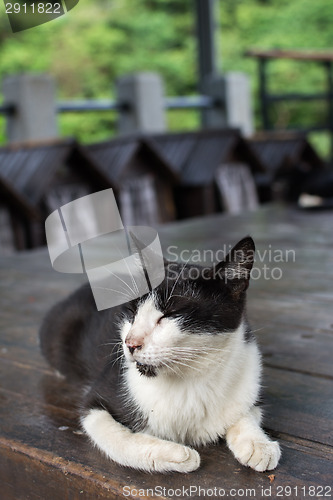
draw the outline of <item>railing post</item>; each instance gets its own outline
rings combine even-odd
[[[272,129],[271,122],[270,124],[269,109],[268,91],[267,84],[267,65],[268,59],[264,58],[258,58],[258,63],[259,85],[259,90],[261,110],[262,120],[262,125],[264,130],[268,130]]]
[[[54,80],[51,76],[43,74],[22,74],[5,77],[3,81],[3,87],[4,103],[10,105],[14,105],[16,111],[7,116],[7,139],[9,143],[25,141],[55,139],[58,135],[55,102],[55,85]]]
[[[216,0],[195,0],[196,20],[197,32],[198,54],[199,92],[204,93],[204,82],[207,77],[215,76],[217,72],[216,41],[216,11],[217,5]]]
[[[328,100],[327,104],[328,114],[328,128],[330,132],[330,160],[333,164],[333,83],[332,64],[331,60],[324,63],[327,73],[327,92]]]
[[[126,75],[119,78],[117,82],[117,100],[121,106],[118,121],[118,133],[122,135],[144,132],[143,133],[165,132],[166,126],[164,100],[164,92],[162,79],[158,74],[152,73],[138,73],[130,75]]]
[[[203,112],[203,126],[207,128],[230,127],[235,127],[240,129],[245,136],[249,136],[253,134],[253,113],[251,101],[250,83],[247,74],[235,72],[230,72],[223,75],[215,76],[206,79],[205,86],[205,93],[214,99],[216,106],[211,110],[207,110]]]

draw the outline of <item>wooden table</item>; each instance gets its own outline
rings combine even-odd
[[[333,212],[304,212],[283,208],[271,207],[241,216],[218,215],[203,219],[195,219],[162,227],[159,232],[164,248],[173,245],[180,251],[215,249],[234,243],[247,234],[254,236],[258,249],[256,271],[249,293],[248,309],[250,318],[263,352],[265,367],[263,386],[263,398],[266,408],[265,426],[270,434],[281,441],[283,455],[279,467],[272,473],[258,473],[239,465],[222,442],[202,450],[202,467],[192,474],[148,474],[123,468],[107,460],[89,444],[79,429],[73,388],[57,379],[39,353],[37,338],[38,327],[45,312],[54,302],[64,297],[83,280],[81,276],[56,273],[52,270],[46,249],[1,259],[0,401],[0,496],[5,500],[48,499],[52,500],[79,499],[173,497],[211,498],[226,497],[242,498],[303,498],[328,498],[332,495],[333,449],[332,417],[333,335]],[[263,278],[264,265],[270,269]]]

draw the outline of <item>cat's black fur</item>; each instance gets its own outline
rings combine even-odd
[[[135,430],[142,428],[144,423],[139,413],[131,408],[123,382],[122,372],[124,368],[122,361],[123,348],[119,333],[119,326],[124,318],[133,321],[138,304],[146,297],[132,301],[126,304],[97,312],[90,286],[85,285],[54,307],[47,315],[41,328],[40,335],[41,349],[50,364],[62,374],[79,383],[82,388],[88,387],[83,398],[82,404],[84,409],[99,408],[105,409],[119,422]],[[153,291],[155,304],[165,317],[176,318],[181,331],[205,335],[222,335],[226,332],[233,332],[244,319],[246,291],[253,262],[254,244],[252,238],[246,238],[235,247],[225,260],[210,270],[189,264],[166,263],[166,277],[162,284]],[[237,249],[247,254],[248,262],[241,262],[243,275],[236,275],[229,272],[237,270]],[[146,365],[136,365],[142,376],[158,376],[154,368]],[[250,329],[246,328],[245,340],[251,341]],[[188,276],[201,276],[193,280]],[[244,274],[247,267],[249,272]]]

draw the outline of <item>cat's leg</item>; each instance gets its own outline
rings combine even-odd
[[[160,439],[140,432],[136,433],[114,420],[112,416],[105,410],[99,409],[91,409],[87,415],[81,419],[83,428],[96,446],[106,454],[109,458],[122,465],[151,472],[155,471],[162,472],[174,471],[181,472],[190,472],[197,469],[200,464],[200,457],[197,451],[188,447],[173,442]]]
[[[274,469],[277,465],[281,455],[280,448],[278,442],[269,439],[260,426],[261,416],[260,408],[254,407],[247,415],[243,417],[236,423],[229,428],[226,433],[226,439],[228,446],[240,463],[261,472],[268,470]]]

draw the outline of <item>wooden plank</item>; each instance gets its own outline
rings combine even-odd
[[[294,372],[267,367],[264,372],[263,383],[264,388],[263,399],[266,409],[266,424],[268,429],[324,444],[333,445],[333,434],[332,430],[333,410],[331,403],[332,384],[331,380]],[[51,375],[50,369],[37,369],[28,363],[13,362],[3,360],[0,367],[0,387],[6,396],[14,394],[37,404],[42,405],[46,403],[50,406],[57,407],[59,411],[63,409],[75,412],[76,406],[79,402],[77,389]],[[8,416],[3,415],[4,426]],[[11,425],[13,420],[9,419]],[[23,424],[19,424],[20,429]]]
[[[272,265],[267,270],[263,267],[254,270],[252,275],[253,277],[250,283],[250,289],[249,296],[256,295],[258,300],[266,295],[268,299],[274,297],[278,300],[290,299],[296,303],[301,301],[309,307],[320,308],[324,310],[328,308],[333,298],[333,290],[331,286],[333,275],[328,268],[326,272],[307,271],[301,271],[299,267],[296,269],[288,269],[283,267]],[[267,274],[267,280],[263,277]],[[274,267],[279,267],[275,271]],[[275,279],[276,275],[279,279]]]
[[[111,478],[105,479],[92,471],[56,456],[52,453],[30,448],[22,443],[0,438],[0,471],[1,493],[6,500],[23,500],[52,498],[52,500],[62,500],[66,498],[85,500],[98,499],[122,499],[117,482]]]
[[[333,61],[333,52],[324,51],[304,50],[280,50],[276,49],[270,50],[253,49],[245,51],[245,55],[247,56],[268,59],[273,59],[278,58],[298,60],[313,61],[320,61],[324,62],[329,61]]]
[[[40,355],[38,346],[36,342],[30,345],[29,344],[21,345],[16,336],[17,342],[14,341],[15,337],[8,340],[1,338],[0,341],[0,363],[4,366],[5,363],[10,361],[28,365],[37,369],[44,370],[50,370],[45,360]]]
[[[94,457],[99,452],[91,448],[90,454],[82,457],[82,462],[78,462],[59,456],[55,453],[33,448],[22,443],[0,438],[0,479],[2,487],[2,493],[6,499],[25,500],[32,498],[40,499],[51,498],[55,500],[65,498],[124,498],[124,492],[130,498],[166,498],[170,498],[175,491],[191,491],[191,497],[195,499],[212,497],[215,490],[215,498],[240,493],[239,498],[245,494],[241,491],[247,489],[248,495],[257,498],[277,498],[279,492],[284,493],[284,488],[293,488],[291,498],[309,498],[314,495],[308,495],[309,487],[315,484],[328,488],[331,484],[331,461],[307,448],[296,443],[282,442],[283,454],[280,466],[274,473],[272,484],[268,472],[261,474],[240,466],[223,443],[207,447],[205,451],[201,452],[202,464],[199,470],[188,475],[172,474],[167,475],[142,473],[129,469],[125,470],[101,457]]]
[[[269,429],[326,445],[333,446],[333,428],[332,381],[327,379],[295,372],[266,367],[264,371],[263,384],[264,388],[263,399],[265,406],[265,424]]]
[[[56,491],[62,492],[67,488],[80,488],[90,498],[98,498],[107,492],[110,498],[119,498],[126,486],[138,489],[153,489],[159,486],[169,489],[199,487],[207,489],[223,488],[229,491],[233,488],[247,487],[256,488],[257,498],[261,498],[260,493],[262,487],[267,488],[270,484],[268,472],[262,474],[241,466],[234,458],[223,442],[201,449],[202,464],[199,470],[188,475],[174,474],[148,474],[118,466],[105,458],[91,446],[86,437],[77,433],[77,422],[72,413],[46,405],[42,405],[25,398],[19,398],[7,393],[7,405],[2,405],[1,414],[5,427],[1,429],[0,444],[0,480],[9,493],[5,498],[25,499],[30,497],[25,495],[28,491],[32,498],[61,498]],[[331,463],[328,458],[329,454],[297,442],[282,441],[283,455],[280,466],[274,471],[275,479],[273,487],[291,486],[299,488],[313,484],[328,485],[330,480]],[[12,404],[16,405],[16,411],[10,418],[6,417]],[[45,495],[45,485],[49,486],[47,497]],[[24,468],[23,474],[19,474],[20,467]],[[199,498],[198,494],[194,494],[192,498]],[[31,474],[30,483],[26,484]],[[210,495],[200,495],[205,498]]]
[[[260,327],[261,323],[257,321],[252,324],[259,328],[254,333],[261,348],[265,365],[278,368],[330,378],[333,378],[333,365],[332,361],[333,343],[333,332],[324,330],[286,325],[279,325],[268,320],[265,326]]]
[[[248,306],[250,317],[255,319],[255,327],[259,328],[263,325],[268,325],[273,323],[282,325],[286,328],[300,327],[332,331],[332,327],[333,319],[331,311],[329,307],[324,307],[307,303],[300,303],[296,300],[288,302],[288,298],[271,296],[273,297],[261,297],[260,300],[250,297]]]
[[[152,497],[158,498],[155,488],[159,486],[173,489],[194,486],[204,488],[224,488],[229,495],[231,488],[255,488],[256,498],[266,498],[261,488],[271,488],[270,497],[276,499],[279,487],[299,488],[292,491],[291,498],[310,498],[309,489],[303,494],[301,487],[330,485],[331,480],[332,458],[332,409],[330,405],[332,369],[330,359],[332,348],[331,308],[332,288],[332,247],[331,214],[322,215],[265,209],[257,213],[236,217],[216,216],[161,228],[160,233],[164,246],[175,244],[181,249],[218,249],[224,244],[234,243],[243,235],[253,231],[260,249],[265,249],[270,242],[283,249],[295,248],[297,257],[292,266],[282,262],[283,278],[277,282],[262,279],[252,283],[249,294],[249,313],[254,329],[264,327],[257,335],[262,345],[267,365],[263,380],[266,417],[264,422],[268,430],[282,442],[283,457],[271,484],[267,473],[261,474],[240,466],[222,442],[201,450],[202,467],[192,474],[151,475],[123,468],[105,459],[79,431],[79,424],[73,388],[53,375],[37,349],[38,324],[49,307],[79,285],[85,278],[81,275],[66,275],[53,271],[46,250],[0,260],[1,285],[0,350],[0,469],[1,493],[6,499],[65,498],[123,498],[125,485],[137,490],[152,488]],[[196,492],[191,498],[209,498]],[[143,498],[137,492],[128,498]]]

